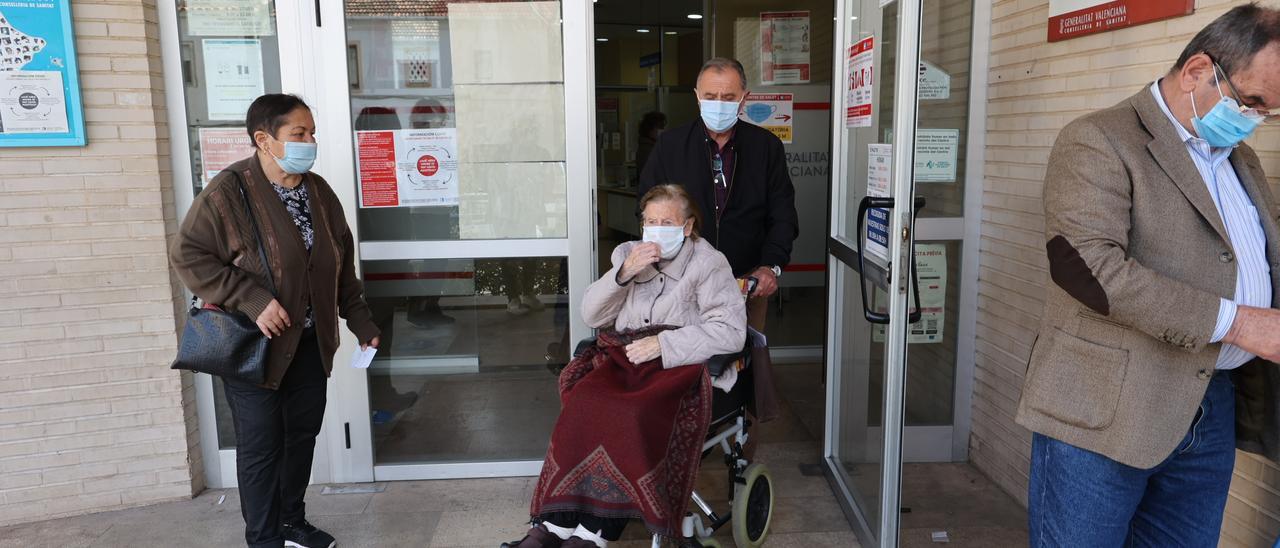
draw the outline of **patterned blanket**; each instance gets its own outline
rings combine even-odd
[[[663,370],[660,359],[636,365],[628,361],[624,347],[631,342],[670,328],[661,326],[625,333],[601,332],[595,345],[573,360],[560,375],[561,409],[531,505],[531,513],[535,518],[550,512],[581,512],[608,518],[641,518],[650,532],[676,538],[692,492],[711,415],[711,385],[705,366],[692,365]]]

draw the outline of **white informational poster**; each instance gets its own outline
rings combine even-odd
[[[186,2],[182,12],[186,17],[188,36],[269,36],[274,34],[274,27],[272,19],[270,2],[266,0],[206,0],[198,2]]]
[[[749,93],[746,98],[745,105],[739,118],[770,131],[785,144],[793,144],[793,100],[794,94],[789,93],[769,94]]]
[[[941,100],[950,98],[951,84],[951,76],[932,63],[923,60],[920,62],[918,92],[920,100]]]
[[[248,136],[245,128],[199,128],[198,132],[202,175],[201,188],[205,187],[220,172],[232,164],[253,154],[252,143]]]
[[[919,306],[921,313],[921,321],[909,327],[908,342],[913,344],[941,342],[944,335],[947,270],[946,244],[916,244],[915,249],[915,260],[920,292]],[[914,291],[908,287],[908,293],[914,301]]]
[[[891,197],[892,173],[892,144],[868,144],[867,197]],[[890,262],[888,245],[889,213],[887,209],[874,208],[868,211],[866,222],[866,251],[882,265],[886,265]]]
[[[264,94],[264,77],[260,39],[208,39],[203,41],[203,56],[208,115],[208,120],[243,121],[249,106],[256,98]]]
[[[846,105],[845,124],[847,128],[866,127],[872,127],[874,80],[874,36],[863,39],[850,47],[847,58],[849,78],[846,88]]]
[[[761,80],[762,85],[791,84],[806,84],[810,82],[811,65],[810,60],[810,13],[806,11],[788,11],[784,12],[760,12]]]
[[[942,341],[945,333],[945,308],[947,275],[946,244],[916,244],[915,259],[920,292],[920,321],[908,326],[908,344],[923,344],[938,343]],[[876,311],[887,312],[888,294],[876,287]],[[885,341],[885,325],[876,325],[872,341],[881,342]],[[908,287],[909,309],[914,310],[917,306],[913,287]]]
[[[921,128],[917,130],[915,154],[915,181],[920,182],[951,183],[956,182],[959,142],[959,129],[929,129]]]
[[[66,100],[61,71],[0,71],[0,133],[67,133],[70,129],[67,116]]]
[[[357,131],[358,167],[361,207],[436,206],[458,205],[459,185],[456,128],[428,129]]]

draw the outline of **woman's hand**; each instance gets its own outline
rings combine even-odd
[[[641,272],[648,266],[657,263],[660,259],[661,249],[658,244],[651,242],[644,242],[635,246],[631,251],[621,267],[620,274],[620,279],[624,281],[629,281]]]
[[[286,328],[291,326],[291,322],[287,313],[277,300],[273,299],[256,320],[256,324],[264,335],[269,339],[280,335]]]
[[[369,341],[369,342],[361,344],[361,350],[367,350],[369,347],[378,348],[380,344],[380,336],[376,336]]]
[[[634,364],[638,365],[660,357],[661,353],[661,349],[659,340],[657,336],[651,336],[633,342],[625,347],[628,359]]]

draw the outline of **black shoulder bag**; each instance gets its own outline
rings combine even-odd
[[[254,319],[241,312],[197,307],[193,297],[175,361],[170,368],[189,370],[258,385],[264,383],[268,357],[269,339],[261,332]],[[276,288],[257,223],[243,182],[237,174],[237,180],[248,216],[253,228],[261,262],[266,271],[267,281],[272,295],[276,295]]]

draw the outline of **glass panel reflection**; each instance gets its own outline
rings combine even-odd
[[[363,261],[368,299],[382,333],[382,346],[368,373],[375,456],[377,464],[530,459],[541,458],[559,409],[557,378],[549,369],[568,362],[567,261],[563,258],[481,259]]]
[[[362,240],[463,240],[567,237],[563,74],[559,2],[378,2],[370,0],[349,0],[346,4],[349,77],[360,209],[356,217]]]
[[[838,350],[840,372],[837,397],[841,403],[835,434],[834,454],[839,472],[853,493],[853,501],[869,524],[873,535],[879,536],[879,523],[882,459],[884,444],[884,430],[881,424],[884,386],[884,346],[882,340],[876,341],[875,328],[864,319],[858,272],[842,264],[842,310],[845,326],[840,338]]]

